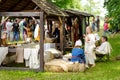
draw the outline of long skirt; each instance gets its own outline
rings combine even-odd
[[[89,64],[95,64],[95,60],[96,58],[94,51],[94,47],[93,46],[89,46],[88,51],[87,49],[87,53],[85,53],[86,64],[88,65]]]

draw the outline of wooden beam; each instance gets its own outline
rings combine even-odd
[[[33,71],[38,72],[38,70],[37,69],[33,69],[20,67],[0,67],[0,70],[8,70],[13,71],[14,70],[27,71]]]
[[[0,12],[0,16],[38,16],[43,13],[41,12]]]
[[[44,19],[43,21],[44,18],[43,13],[41,13],[40,18],[40,48],[39,52],[40,56],[40,71],[43,72],[44,70],[44,34],[43,36],[44,32],[44,24],[43,26],[44,22],[43,23]]]

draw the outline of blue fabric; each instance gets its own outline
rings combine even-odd
[[[72,51],[72,56],[71,61],[74,62],[78,61],[80,63],[85,63],[85,57],[83,49],[79,48],[73,48]]]
[[[14,40],[17,41],[19,40],[19,32],[13,32],[13,42]]]

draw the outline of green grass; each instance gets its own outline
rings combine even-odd
[[[108,62],[97,62],[95,67],[93,68],[91,68],[85,71],[86,72],[78,73],[71,73],[73,72],[65,73],[56,73],[46,72],[40,73],[42,72],[25,71],[13,71],[1,70],[0,73],[0,80],[120,80],[120,61],[115,60],[115,57],[119,55],[120,55],[120,40],[119,42],[120,38],[120,34],[118,34],[113,38],[109,38],[109,42],[110,42],[113,48],[113,50],[110,57],[110,61]]]

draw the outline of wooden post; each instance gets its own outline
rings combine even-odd
[[[85,21],[85,29],[87,24],[86,21],[86,17],[84,17]]]
[[[2,25],[1,24],[2,16],[0,16],[0,47],[1,45],[1,41],[2,43],[1,37],[1,33]]]
[[[43,37],[44,31],[44,25],[42,24],[44,24],[43,20],[44,22],[43,18],[44,20],[43,16],[44,18],[43,11],[40,15],[40,51],[39,49],[40,57],[40,71],[43,72],[44,70],[44,35]]]
[[[72,42],[72,46],[74,46],[74,23],[72,23],[71,30],[71,36]],[[72,17],[71,19],[74,21]]]
[[[78,19],[79,21],[79,36],[81,37],[79,37],[83,42],[83,36],[82,32],[83,34],[82,25],[82,17],[80,15]]]
[[[88,25],[90,25],[90,23],[89,18],[91,17],[88,17]]]
[[[60,16],[59,19],[61,25],[60,30],[60,48],[63,54],[64,50],[63,51],[64,48],[64,23],[63,19],[64,21],[63,17],[62,20]]]
[[[65,17],[63,17],[62,20],[62,30],[63,28],[62,37],[63,35],[62,40],[62,46],[61,44],[62,48],[61,46],[63,54],[64,54],[65,50],[65,43],[66,45],[65,40]]]

